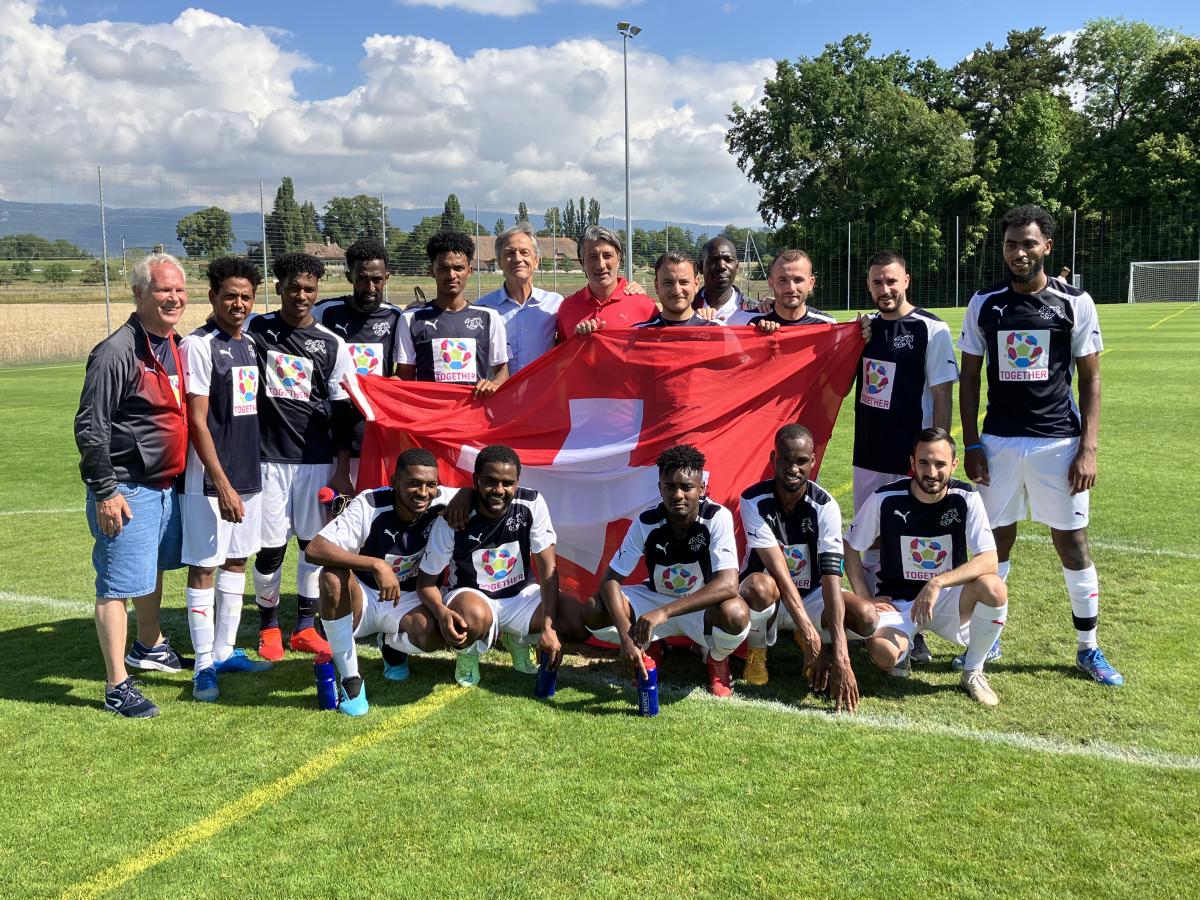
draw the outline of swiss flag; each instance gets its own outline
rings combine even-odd
[[[769,336],[749,327],[685,327],[602,331],[567,341],[525,368],[486,400],[473,399],[468,386],[361,377],[352,395],[368,420],[361,456],[358,490],[388,484],[396,455],[413,445],[429,449],[439,460],[442,483],[469,486],[474,460],[481,447],[500,443],[516,449],[522,461],[521,484],[544,494],[558,538],[557,549],[562,590],[584,598],[592,592],[634,515],[658,501],[656,458],[662,450],[680,443],[694,444],[707,458],[708,496],[736,512],[740,491],[766,476],[775,431],[784,424],[800,421],[814,433],[818,463],[831,434],[841,401],[853,380],[863,346],[858,323],[784,328]]]

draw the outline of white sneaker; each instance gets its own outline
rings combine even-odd
[[[960,680],[960,686],[973,700],[987,707],[996,707],[999,703],[999,699],[995,692],[991,689],[984,673],[980,671],[964,671]]]

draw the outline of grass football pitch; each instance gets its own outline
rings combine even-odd
[[[414,660],[410,682],[384,682],[375,649],[359,648],[372,711],[358,721],[316,711],[310,658],[292,654],[268,674],[224,677],[219,705],[193,703],[188,675],[144,674],[145,690],[163,709],[158,720],[121,721],[100,711],[102,668],[92,620],[90,547],[71,431],[83,365],[0,369],[0,799],[5,821],[0,849],[0,896],[778,896],[1195,896],[1200,882],[1200,677],[1193,616],[1200,575],[1197,469],[1200,405],[1195,388],[1200,309],[1193,305],[1101,307],[1105,340],[1099,482],[1092,499],[1092,546],[1102,585],[1100,642],[1128,681],[1120,690],[1093,685],[1073,670],[1074,636],[1061,571],[1044,527],[1023,525],[1014,557],[1003,659],[988,668],[1002,706],[980,709],[957,690],[950,646],[931,637],[936,660],[906,681],[888,679],[854,656],[863,698],[858,716],[834,716],[801,686],[799,652],[783,641],[770,653],[771,684],[755,690],[739,680],[734,701],[706,699],[698,657],[676,650],[665,660],[661,716],[640,720],[617,668],[601,656],[570,657],[552,702],[534,700],[531,679],[513,672],[499,653],[487,655],[480,689],[456,689],[449,655]],[[819,479],[849,509],[851,425],[847,404]],[[172,573],[165,592],[164,628],[187,648],[182,573]],[[240,638],[251,647],[256,618],[249,603]],[[944,314],[957,335],[961,312]]]

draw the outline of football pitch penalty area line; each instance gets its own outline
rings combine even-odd
[[[1163,318],[1157,321],[1148,327],[1148,330],[1152,330],[1172,319],[1186,313],[1200,305],[1200,303],[1190,303],[1182,309]]]
[[[194,823],[182,828],[152,844],[140,853],[112,866],[69,888],[62,894],[62,898],[92,898],[116,890],[149,868],[170,860],[189,849],[208,840],[266,806],[277,803],[298,788],[319,778],[357,752],[374,747],[423,721],[469,692],[465,689],[450,687],[436,692],[404,708],[374,728],[323,751],[282,778],[250,792]]]

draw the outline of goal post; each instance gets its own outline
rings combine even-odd
[[[1168,302],[1200,302],[1200,260],[1172,260],[1168,261],[1134,261],[1130,263],[1127,303]]]

